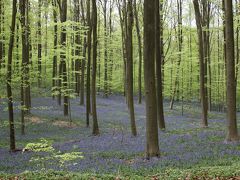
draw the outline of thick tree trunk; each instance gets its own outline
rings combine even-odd
[[[236,112],[236,86],[235,75],[235,71],[234,42],[234,36],[233,15],[233,9],[232,0],[225,0],[225,12],[226,32],[226,60],[227,80],[227,114],[228,128],[227,141],[237,141],[239,140],[237,123]]]
[[[146,109],[146,155],[148,158],[151,157],[158,156],[160,155],[158,137],[157,111],[156,93],[155,78],[155,51],[154,53],[155,47],[155,0],[145,0],[144,3],[144,46],[145,44],[144,51],[144,75],[145,87]]]

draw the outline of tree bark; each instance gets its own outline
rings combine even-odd
[[[87,14],[88,30],[87,45],[88,43],[88,55],[87,68],[87,72],[86,95],[86,124],[88,128],[89,126],[89,119],[91,108],[91,96],[90,98],[91,92],[90,84],[91,78],[90,79],[91,68],[91,53],[92,35],[92,28],[90,6],[90,1],[91,0],[87,1]]]
[[[134,105],[133,90],[133,47],[132,43],[133,39],[132,35],[133,23],[133,5],[132,0],[128,0],[127,9],[127,33],[126,37],[127,55],[127,86],[128,94],[127,92],[128,98],[128,105],[130,114],[131,124],[132,135],[134,136],[138,135],[137,134],[135,119]]]
[[[233,9],[232,0],[225,0],[225,12],[226,32],[226,60],[227,80],[227,118],[228,126],[227,141],[239,141],[236,113],[236,89],[235,72],[234,41],[234,35],[233,14]]]
[[[157,111],[156,93],[155,78],[155,42],[155,0],[145,0],[144,3],[144,59],[144,76],[146,107],[146,155],[148,158],[160,155],[158,137]]]
[[[92,106],[93,124],[93,135],[99,135],[99,130],[97,118],[96,100],[96,80],[97,62],[97,11],[96,0],[92,0],[92,21],[93,39],[93,61],[92,78]]]
[[[156,7],[155,14],[155,51],[156,69],[156,77],[157,83],[156,81],[157,97],[157,116],[160,130],[161,129],[165,129],[165,124],[163,107],[163,103],[162,86],[162,60],[161,49],[164,47],[159,45],[163,45],[160,42],[160,16],[159,12],[160,8],[159,0],[155,0],[155,9]]]
[[[200,10],[199,4],[198,0],[193,0],[194,7],[195,11],[195,16],[197,28],[198,33],[198,37],[199,57],[200,75],[200,95],[201,99],[202,117],[202,125],[203,127],[207,127],[208,126],[207,115],[207,104],[208,104],[207,100],[205,82],[205,71],[204,54],[205,51],[204,50],[203,33]]]
[[[61,61],[60,62],[62,70],[62,77],[63,83],[64,101],[64,116],[68,116],[69,110],[69,102],[68,87],[68,78],[67,73],[66,56],[66,40],[67,38],[66,25],[64,25],[62,26],[61,35],[61,47],[63,52],[61,52],[60,57]],[[59,5],[60,11],[60,15],[61,23],[65,23],[67,19],[67,0],[62,0],[61,4]]]
[[[12,89],[11,85],[12,81],[12,60],[14,44],[15,30],[16,19],[17,9],[17,0],[13,0],[12,3],[12,17],[10,29],[10,34],[9,45],[8,56],[7,75],[7,88],[8,106],[9,121],[10,139],[10,149],[11,151],[15,151],[16,149],[15,140],[15,136],[14,119],[13,104]]]
[[[136,0],[134,0],[134,11],[135,23],[137,35],[138,43],[139,62],[138,73],[138,103],[141,104],[142,102],[142,57],[143,59],[142,54],[142,40],[140,28],[139,21],[137,6]]]

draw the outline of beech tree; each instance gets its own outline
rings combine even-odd
[[[155,3],[155,9],[156,7],[155,14],[155,50],[156,68],[156,83],[157,97],[156,95],[157,101],[157,114],[159,126],[160,129],[166,129],[165,124],[163,108],[163,104],[162,85],[162,57],[161,53],[164,52],[160,49],[163,49],[163,44],[161,43],[160,36],[162,36],[161,32],[161,28],[163,27],[160,27],[162,19],[160,17],[160,5],[163,6],[158,2],[160,1],[156,0]]]
[[[97,9],[96,0],[92,0],[92,23],[93,41],[93,61],[92,78],[92,105],[93,123],[93,135],[97,135],[99,134],[99,130],[97,118],[96,100],[96,80],[97,62],[97,40],[98,42],[97,37]]]
[[[202,126],[207,128],[208,124],[207,118],[208,114],[208,107],[206,83],[206,71],[207,71],[206,67],[206,63],[205,61],[207,57],[207,52],[206,45],[204,42],[204,32],[203,28],[204,24],[202,24],[202,20],[203,18],[200,11],[199,1],[197,0],[193,0],[194,8],[195,12],[195,16],[197,28],[198,36],[199,57],[200,75],[200,95],[201,99],[202,117]],[[204,3],[204,7],[206,6]],[[202,2],[205,3],[205,2],[206,1]]]
[[[63,24],[67,21],[67,0],[60,0],[62,1],[58,1],[59,5],[60,13],[60,19],[62,24],[61,33],[61,45],[62,51],[60,55],[60,78],[62,78],[63,91],[64,95],[64,116],[68,116],[69,111],[69,107],[68,82],[67,70],[66,59],[66,37],[67,39],[66,25]]]
[[[226,56],[227,86],[227,116],[228,128],[227,141],[237,141],[239,140],[237,124],[236,111],[236,86],[235,75],[235,71],[234,40],[234,36],[233,15],[233,9],[232,0],[225,0],[225,19],[226,25],[225,23],[226,33]]]
[[[145,85],[146,113],[146,155],[148,158],[151,157],[158,156],[160,155],[158,137],[157,113],[157,111],[156,90],[155,81],[155,55],[154,57],[155,51],[155,15],[156,7],[155,0],[145,0],[144,3],[144,81]]]
[[[7,74],[7,88],[8,106],[9,121],[10,139],[10,149],[11,151],[15,151],[16,149],[15,141],[15,137],[14,118],[13,105],[13,101],[12,86],[11,88],[12,82],[12,68],[13,50],[14,46],[15,30],[16,23],[17,5],[17,0],[13,0],[12,5],[12,16],[10,29],[11,35],[10,33],[9,46],[8,55]]]

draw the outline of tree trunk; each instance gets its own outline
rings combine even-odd
[[[58,37],[58,33],[57,16],[57,9],[56,0],[54,0],[52,1],[53,9],[53,14],[54,24],[55,22],[54,27],[54,49],[53,64],[52,81],[52,86],[54,90],[53,91],[53,98],[55,97],[55,93],[57,89],[57,80],[56,82],[57,74],[57,53]]]
[[[80,105],[84,105],[84,100],[85,88],[84,90],[85,84],[85,69],[86,55],[87,43],[87,39],[88,38],[84,37],[83,46],[84,46],[83,49],[83,57],[82,61],[81,74],[81,83],[80,83],[81,85],[80,90],[81,88],[80,93]],[[86,24],[85,14],[83,0],[81,0],[81,6],[82,16],[82,20],[84,24],[85,26]],[[86,33],[85,34],[86,36]]]
[[[41,21],[42,17],[41,18],[42,1],[40,0],[38,0],[38,29],[37,33],[38,37],[38,87],[41,87],[41,83],[42,69],[42,64],[41,66],[42,60],[42,44],[41,40],[42,38],[41,27],[42,29],[41,25]]]
[[[205,71],[204,54],[204,50],[203,33],[200,10],[198,0],[193,0],[194,7],[195,11],[195,15],[197,28],[198,33],[199,57],[200,75],[200,95],[201,99],[202,115],[202,125],[203,127],[207,127],[208,126],[207,117],[207,104],[208,104],[206,96],[205,78]]]
[[[155,0],[145,0],[144,3],[144,59],[144,75],[145,87],[146,109],[146,155],[148,158],[160,155],[158,137],[157,111],[156,93],[155,78],[155,50]]]
[[[227,84],[227,114],[228,128],[227,141],[237,141],[239,140],[237,124],[236,113],[236,89],[235,74],[234,43],[234,36],[233,15],[233,9],[232,0],[225,0],[225,12],[226,32],[226,56]]]
[[[163,45],[160,42],[160,16],[159,12],[160,8],[159,0],[156,0],[155,3],[155,9],[156,7],[155,14],[155,51],[156,69],[156,74],[157,80],[156,84],[157,94],[157,114],[159,126],[160,129],[165,129],[165,124],[163,107],[163,103],[162,88],[162,55],[159,53],[163,52],[160,50],[164,47],[159,45]]]
[[[132,0],[128,0],[127,9],[127,31],[126,39],[127,53],[127,86],[128,94],[127,92],[128,98],[128,104],[130,115],[131,121],[131,125],[132,135],[136,137],[137,133],[135,121],[134,105],[133,90],[133,47],[132,43],[133,39],[132,35],[133,23],[133,15],[132,4]]]
[[[104,0],[103,8],[104,20],[104,96],[107,97],[108,97],[108,51],[107,47],[108,49],[107,42],[108,44],[107,38],[108,40],[107,24],[107,0]]]
[[[14,119],[13,104],[12,89],[11,85],[12,81],[12,60],[14,44],[15,30],[16,19],[17,9],[17,0],[13,0],[12,5],[12,20],[10,28],[10,35],[9,44],[8,57],[7,76],[7,89],[8,105],[9,121],[10,139],[10,149],[11,151],[15,151],[16,149],[15,140],[15,136]]]
[[[178,53],[177,70],[176,75],[172,92],[172,95],[170,104],[170,108],[171,110],[173,109],[173,105],[175,100],[176,92],[178,96],[177,100],[178,98],[179,100],[179,75],[180,67],[182,59],[182,47],[183,43],[182,20],[182,0],[177,0],[177,7],[178,12],[177,21],[178,21],[177,30],[176,35],[177,33],[178,47]]]
[[[134,0],[134,11],[135,23],[137,35],[138,43],[139,62],[138,73],[138,103],[141,104],[142,102],[142,40],[140,28],[139,21],[137,6],[136,0]]]
[[[66,56],[66,37],[67,39],[66,25],[64,25],[62,26],[61,37],[61,47],[63,52],[61,52],[60,57],[61,61],[62,75],[63,84],[64,100],[64,116],[68,116],[69,108],[69,102],[68,87],[68,78],[67,73]],[[60,7],[60,11],[61,23],[65,23],[67,19],[67,0],[62,0]]]
[[[93,135],[99,135],[99,130],[97,118],[96,100],[96,80],[97,62],[97,11],[96,0],[92,0],[92,21],[93,39],[93,61],[92,78],[92,106],[93,124]]]
[[[91,49],[92,37],[91,39],[92,33],[92,27],[91,18],[90,5],[90,1],[91,0],[87,1],[87,14],[88,30],[88,35],[87,39],[88,43],[88,54],[87,69],[87,73],[86,94],[86,124],[88,128],[89,126],[89,117],[91,109],[91,99],[90,95],[91,93],[90,82],[91,64]]]

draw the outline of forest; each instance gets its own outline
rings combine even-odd
[[[203,180],[207,179],[224,180],[240,180],[240,137],[238,132],[240,125],[240,0],[0,0],[0,180],[55,179],[104,179],[121,180],[125,179],[174,180]]]

